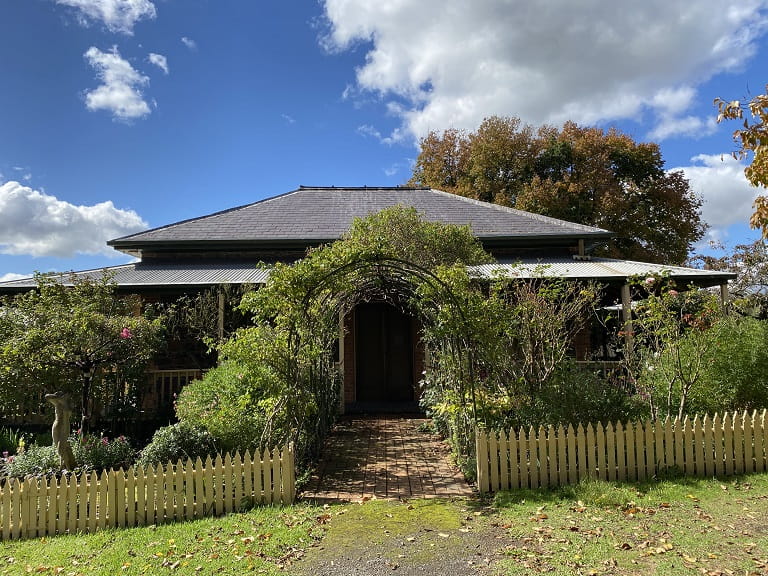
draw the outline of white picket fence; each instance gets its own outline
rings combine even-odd
[[[709,477],[768,471],[768,423],[767,410],[757,413],[738,413],[673,420],[637,422],[602,425],[544,427],[496,432],[476,430],[477,470],[478,489],[483,493],[507,489],[558,486],[576,483],[584,478],[598,478],[611,481],[635,481],[651,478],[666,470],[673,469],[690,476]]]
[[[3,540],[41,537],[48,535],[95,531],[109,527],[126,527],[143,526],[223,514],[258,504],[289,504],[295,500],[295,463],[293,446],[272,450],[264,450],[263,454],[218,455],[213,461],[209,456],[204,462],[200,459],[144,469],[140,467],[56,478],[7,479],[0,487],[0,535]]]

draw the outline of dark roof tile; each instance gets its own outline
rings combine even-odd
[[[237,242],[320,241],[337,239],[348,230],[354,218],[363,217],[395,205],[413,206],[427,220],[459,225],[470,225],[475,235],[481,239],[520,237],[607,237],[611,234],[601,229],[563,221],[467,198],[428,188],[318,188],[302,187],[292,192],[257,202],[205,216],[172,224],[110,241],[116,247],[149,244],[206,241]]]

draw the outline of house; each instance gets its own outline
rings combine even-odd
[[[591,248],[616,236],[611,232],[466,198],[428,188],[388,187],[302,187],[291,192],[232,209],[167,225],[109,241],[108,245],[138,259],[135,263],[110,268],[119,290],[141,294],[149,298],[170,297],[222,284],[257,284],[265,282],[269,271],[255,265],[260,262],[291,262],[302,257],[308,248],[335,241],[347,230],[353,220],[395,205],[413,206],[426,220],[469,226],[485,248],[499,263],[474,267],[472,273],[481,278],[501,273],[523,278],[544,274],[581,280],[596,280],[606,286],[606,303],[621,302],[628,322],[630,306],[628,279],[638,275],[667,275],[682,285],[719,286],[726,295],[727,283],[735,274],[671,266],[590,257]],[[398,309],[380,302],[361,303],[344,318],[340,338],[339,364],[343,379],[343,410],[389,407],[412,408],[418,399],[417,384],[424,367],[424,352],[419,342],[417,320]],[[196,366],[192,372],[163,373],[150,386],[151,403],[166,403],[174,391],[199,372]],[[0,283],[0,293],[28,290],[35,284],[31,279]],[[584,360],[592,344],[587,333],[575,344],[577,357]],[[101,270],[76,273],[80,275],[100,275]]]

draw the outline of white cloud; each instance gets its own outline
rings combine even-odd
[[[163,55],[155,53],[149,53],[148,57],[148,61],[159,68],[167,75],[169,74],[169,69],[167,61],[167,58]]]
[[[150,0],[55,0],[57,4],[68,6],[76,9],[81,23],[85,25],[92,21],[102,22],[110,31],[132,35],[134,25],[141,19],[154,19],[156,15],[155,5]]]
[[[14,181],[0,185],[0,253],[16,255],[71,257],[77,254],[91,254],[118,255],[113,249],[106,246],[107,240],[137,232],[147,228],[146,222],[134,211],[117,209],[110,200],[90,206],[78,206],[32,189]]]
[[[738,68],[754,53],[754,40],[766,31],[768,0],[648,0],[641,2],[634,0],[531,0],[523,3],[500,0],[381,0],[369,3],[356,0],[323,0],[329,30],[321,42],[332,50],[346,50],[361,46],[367,51],[364,64],[357,70],[357,89],[382,96],[403,122],[404,129],[413,136],[423,136],[431,130],[451,127],[475,129],[486,115],[515,115],[532,124],[555,123],[572,120],[585,124],[622,119],[640,119],[645,114],[653,114],[659,135],[668,136],[707,128],[706,122],[691,117],[688,111],[695,98],[695,86],[721,72]],[[346,88],[348,98],[356,92]]]
[[[32,276],[32,274],[26,274],[28,275],[13,273],[7,273],[0,276],[0,282],[8,282],[21,279],[28,278]]]
[[[192,39],[185,36],[181,38],[181,42],[189,49],[192,50],[196,50],[197,46],[196,42]]]
[[[290,115],[284,113],[280,115],[286,123],[290,124],[294,124],[296,123],[296,119]]]
[[[751,186],[744,175],[744,164],[733,158],[730,154],[716,155],[699,154],[691,159],[692,165],[672,169],[682,170],[690,183],[691,189],[703,198],[702,219],[711,226],[711,237],[721,238],[726,228],[738,223],[747,223],[752,212],[752,205],[755,198],[760,192],[757,188]]]
[[[150,107],[144,99],[140,88],[149,83],[149,78],[134,69],[130,63],[121,57],[116,47],[109,52],[103,52],[95,47],[90,47],[84,55],[89,64],[96,70],[98,78],[103,82],[97,88],[85,92],[86,107],[91,111],[104,110],[111,112],[116,119],[125,120],[130,120],[143,117],[151,113]]]
[[[391,145],[402,141],[406,139],[406,136],[401,128],[396,128],[390,135],[385,136],[377,129],[373,125],[365,124],[357,127],[356,132],[361,135],[367,137],[372,137],[387,145]]]
[[[656,114],[656,125],[648,135],[651,139],[659,141],[675,136],[684,136],[694,138],[700,138],[714,133],[718,125],[712,113],[708,118],[703,118],[684,114],[694,104],[696,97],[696,90],[690,86],[681,86],[676,88],[663,88],[654,95],[649,104]]]

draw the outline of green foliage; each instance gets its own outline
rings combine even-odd
[[[6,453],[12,455],[16,453],[21,443],[25,441],[25,435],[20,430],[11,428],[6,426],[0,427],[0,454],[4,454]]]
[[[25,448],[24,451],[14,456],[10,456],[0,463],[0,476],[4,476],[22,478],[29,476],[47,476],[57,474],[60,470],[58,453],[52,445],[45,446],[33,445]]]
[[[683,333],[678,343],[662,352],[653,366],[665,366],[675,362],[683,367],[700,366],[697,383],[687,392],[686,412],[693,414],[712,414],[727,411],[761,409],[768,406],[768,323],[750,318],[728,316],[722,318],[703,332],[688,330]],[[672,405],[679,405],[683,397],[683,381],[664,369],[646,369],[642,376],[644,385],[652,389],[654,394],[662,399],[669,393]]]
[[[471,454],[475,422],[490,428],[560,422],[567,418],[566,410],[579,408],[581,414],[587,414],[590,400],[584,399],[579,405],[573,393],[571,406],[562,406],[563,398],[556,396],[586,383],[587,376],[575,370],[567,370],[570,347],[576,333],[583,327],[599,297],[598,286],[555,279],[536,278],[524,281],[494,280],[485,289],[471,280],[463,269],[441,269],[440,276],[460,298],[462,304],[460,308],[447,306],[429,307],[432,297],[424,300],[427,306],[419,309],[424,320],[423,338],[432,356],[425,375],[422,405],[444,434],[449,437],[457,454]],[[623,399],[623,394],[617,392],[611,400]],[[598,386],[597,382],[590,382],[593,388]]]
[[[712,352],[716,342],[712,330],[718,330],[723,316],[723,309],[716,295],[703,290],[677,291],[672,283],[663,277],[642,278],[632,280],[636,289],[647,296],[634,308],[633,329],[633,346],[625,350],[623,356],[623,365],[631,380],[635,382],[639,393],[647,400],[652,418],[668,416],[682,418],[688,408],[687,404],[692,393],[701,385],[705,367],[705,358]]]
[[[559,365],[549,380],[533,396],[521,396],[515,408],[504,415],[504,419],[491,426],[500,429],[537,427],[541,425],[574,425],[589,423],[627,422],[644,416],[648,408],[640,402],[635,395],[630,394],[617,380],[607,377],[598,370],[578,365],[573,361],[567,359]]]
[[[169,352],[173,354],[181,354],[186,365],[206,367],[216,365],[216,346],[234,334],[237,329],[247,324],[247,318],[238,307],[243,295],[254,288],[250,285],[221,284],[195,294],[186,294],[169,303],[156,303],[151,306],[164,317],[167,338],[174,343]],[[223,310],[219,307],[223,303]]]
[[[195,381],[183,389],[176,402],[176,412],[179,419],[186,423],[206,429],[215,439],[221,451],[235,452],[282,445],[291,438],[291,430],[296,421],[294,417],[298,410],[306,411],[313,400],[308,396],[287,396],[282,386],[282,381],[261,358],[253,358],[254,355],[263,356],[264,326],[243,335],[244,340],[237,344],[238,351],[246,352],[249,357],[241,363],[232,359],[236,354],[233,344],[228,347],[230,360],[207,372],[202,380]],[[262,338],[257,343],[254,338]]]
[[[145,467],[158,464],[164,465],[169,462],[175,463],[180,460],[195,459],[200,456],[203,460],[207,455],[215,455],[218,450],[213,438],[206,430],[181,422],[161,428],[155,432],[150,443],[141,451],[136,463]]]
[[[261,438],[264,443],[276,444],[288,440],[294,441],[299,459],[313,456],[337,413],[339,398],[339,373],[333,358],[339,332],[339,319],[361,301],[385,301],[402,308],[411,308],[427,278],[439,284],[430,271],[442,266],[460,265],[466,278],[464,265],[488,262],[490,258],[467,227],[455,227],[423,221],[415,209],[397,206],[355,221],[347,234],[338,242],[310,251],[307,257],[291,265],[277,265],[271,270],[268,285],[243,297],[242,308],[253,315],[254,326],[241,330],[220,349],[220,355],[251,375],[251,401],[259,405],[265,423]]]
[[[492,258],[485,251],[468,226],[453,226],[423,220],[415,208],[398,205],[384,210],[365,219],[356,219],[347,234],[329,251],[330,258],[335,258],[346,252],[349,256],[375,255],[399,259],[426,269],[432,270],[438,266],[448,266],[456,264],[472,265],[492,262]]]
[[[118,296],[111,278],[106,274],[99,279],[73,277],[69,286],[49,276],[37,275],[37,289],[2,301],[3,312],[0,316],[0,404],[16,406],[53,390],[69,391],[73,398],[81,398],[80,410],[83,423],[87,424],[95,399],[110,411],[112,403],[124,403],[126,391],[130,394],[161,341],[162,323],[160,318],[151,319],[137,314],[141,304],[138,297]]]
[[[90,434],[74,433],[69,440],[78,467],[96,471],[122,468],[126,469],[133,463],[135,456],[135,451],[126,437],[121,436],[111,439],[105,436],[98,436]]]

